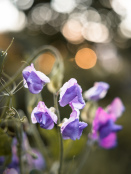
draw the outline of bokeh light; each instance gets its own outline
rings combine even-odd
[[[83,38],[82,34],[81,30],[82,32],[82,27],[81,23],[77,20],[73,19],[71,19],[67,21],[64,25],[62,29],[62,33],[66,39],[73,43],[77,44],[83,42],[84,38]]]
[[[75,0],[52,0],[51,3],[52,8],[58,12],[63,13],[70,13],[76,6],[77,5]]]
[[[23,10],[27,10],[28,9],[33,5],[34,1],[35,0],[16,0],[15,3],[15,4],[19,9]]]
[[[0,0],[0,32],[15,31],[19,31],[23,29],[24,27],[25,29],[26,23],[26,18],[25,14],[21,11],[20,11],[8,0],[3,0],[5,1]]]
[[[40,71],[46,74],[49,74],[51,71],[53,67],[55,60],[55,59],[54,55],[49,52],[47,52],[43,54],[38,57],[36,61],[36,68]]]
[[[108,40],[109,34],[108,28],[103,24],[101,23],[91,22],[89,22],[85,24],[83,30],[83,32],[82,32],[85,39],[90,41],[98,43],[105,42]]]
[[[76,64],[80,67],[84,69],[89,69],[95,66],[97,59],[97,57],[95,53],[92,49],[88,48],[84,48],[80,49],[77,53],[75,57]]]

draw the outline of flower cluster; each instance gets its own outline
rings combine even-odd
[[[122,126],[115,124],[115,123],[120,116],[121,116],[125,109],[125,108],[120,98],[116,97],[112,102],[110,105],[109,104],[105,110],[101,107],[98,107],[96,111],[92,126],[92,134],[91,132],[88,136],[90,140],[97,141],[101,147],[108,149],[111,148],[115,147],[117,144],[117,139],[116,132],[120,131],[122,128]],[[104,97],[107,92],[109,85],[104,82],[97,82],[96,85],[87,91],[86,91],[85,95],[88,99],[96,101],[97,100]],[[94,93],[92,93],[92,91],[97,91]]]
[[[69,118],[64,118],[62,122],[59,126],[60,126],[61,132],[63,139],[71,139],[73,140],[80,139],[83,129],[87,127],[87,123],[79,121],[80,109],[83,109],[85,105],[85,101],[83,100],[81,87],[78,84],[76,79],[72,78],[62,86],[59,91],[60,96],[59,101],[60,106],[63,107],[69,104],[72,110]],[[98,141],[100,146],[106,148],[110,148],[115,147],[117,142],[116,139],[116,132],[122,129],[122,126],[114,124],[115,122],[121,115],[125,109],[123,104],[121,100],[117,96],[113,101],[105,110],[99,106],[95,114],[95,117],[93,121],[92,129],[92,133],[89,134],[89,138],[93,140]],[[26,67],[23,71],[24,85],[32,93],[36,94],[40,92],[45,84],[50,82],[50,80],[47,76],[40,72],[35,70],[35,69],[32,63],[31,66]],[[57,117],[52,109],[48,109],[44,102],[40,101],[37,106],[33,110],[31,115],[32,123],[39,123],[41,128],[48,129],[52,129],[57,122]],[[84,92],[84,97],[86,100],[95,102],[100,99],[104,98],[109,88],[109,84],[105,82],[96,82],[93,87],[88,90]]]
[[[69,119],[64,119],[64,120],[61,127],[61,132],[64,140],[65,139],[71,139],[73,140],[80,139],[80,137],[84,128],[87,127],[87,123],[81,122],[79,121],[79,117],[80,113],[78,109],[82,109],[85,105],[85,103],[82,96],[82,90],[80,86],[78,84],[76,80],[76,79],[73,78],[64,84],[60,90],[60,98],[59,102],[62,107],[67,105],[68,103],[71,108],[72,108],[72,112]]]
[[[83,129],[87,126],[87,123],[81,122],[79,120],[79,113],[80,115],[79,109],[82,109],[85,105],[85,101],[83,100],[81,87],[77,83],[76,79],[72,78],[61,87],[60,92],[60,96],[59,103],[62,108],[68,104],[72,108],[72,112],[69,119],[63,119],[67,121],[62,122],[61,127],[61,132],[64,140],[65,139],[69,139],[69,138],[73,140],[79,139],[82,134]],[[28,88],[31,93],[36,94],[40,92],[45,84],[50,82],[50,80],[47,76],[40,72],[35,70],[35,69],[32,63],[31,66],[26,67],[23,71],[24,85],[27,89]],[[54,126],[54,124],[57,124],[57,117],[54,112],[50,109],[48,109],[44,102],[40,101],[37,106],[33,110],[31,116],[32,122],[33,124],[38,123],[39,123],[41,128],[48,129],[52,129]]]

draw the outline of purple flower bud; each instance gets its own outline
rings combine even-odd
[[[78,84],[76,80],[76,79],[73,78],[71,79],[62,86],[60,90],[60,101],[59,99],[60,106],[64,107],[65,106],[68,104],[72,107],[72,109],[76,108],[78,109],[82,109],[85,105],[85,101],[83,99],[82,94],[82,90],[80,86]]]
[[[117,143],[116,136],[116,132],[121,130],[122,128],[122,126],[118,125],[115,124],[116,118],[117,117],[113,114],[112,113],[110,114],[106,112],[100,107],[99,107],[96,112],[95,118],[93,122],[92,132],[93,133],[89,134],[89,138],[90,138],[95,141],[98,141],[100,146],[104,148],[108,148],[107,149],[115,147]],[[109,139],[109,143],[108,141]]]
[[[125,108],[120,98],[118,97],[116,97],[108,107],[107,105],[107,109],[106,109],[109,114],[113,114],[117,117],[115,118],[119,118],[125,110]]]
[[[30,65],[32,66],[27,66],[22,72],[24,80],[24,86],[25,88],[29,88],[29,91],[34,94],[36,94],[40,92],[42,92],[40,91],[44,88],[43,87],[45,84],[50,82],[50,80],[46,75],[39,71],[36,71],[33,64]]]
[[[33,108],[35,109],[33,110],[31,115],[32,123],[39,123],[42,128],[47,129],[52,129],[54,127],[54,123],[57,123],[57,116],[52,112],[51,111],[51,110],[47,108],[44,102],[40,101],[37,106],[38,107]]]
[[[80,138],[82,134],[82,132],[85,127],[87,127],[87,123],[81,122],[79,120],[79,115],[78,117],[79,112],[78,110],[74,110],[71,114],[69,119],[65,119],[64,123],[62,123],[61,130],[61,134],[62,132],[63,139],[71,139],[73,140],[80,139]]]
[[[108,84],[104,82],[95,82],[93,87],[88,90],[84,92],[84,98],[87,100],[91,100],[96,101],[105,97],[106,94],[108,89],[109,89],[109,84]]]

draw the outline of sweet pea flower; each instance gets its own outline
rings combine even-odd
[[[50,79],[43,73],[39,71],[36,71],[33,64],[30,65],[32,66],[27,66],[22,72],[24,80],[24,87],[29,89],[30,92],[34,94],[38,94],[43,88],[43,87],[45,84],[50,82]]]
[[[104,82],[95,82],[93,87],[88,90],[83,93],[85,94],[83,94],[85,99],[88,100],[98,101],[100,99],[104,98],[107,93],[107,91],[109,88],[109,84]]]
[[[79,120],[79,112],[78,110],[74,110],[71,114],[69,119],[64,119],[64,123],[63,121],[61,128],[61,132],[63,139],[71,139],[73,140],[80,139],[80,138],[82,134],[83,129],[86,127],[87,127],[87,123],[81,122]]]
[[[95,141],[98,141],[100,146],[107,149],[115,147],[117,145],[117,141],[116,132],[120,131],[122,128],[122,126],[118,125],[115,124],[116,118],[117,117],[113,114],[112,113],[110,114],[106,112],[100,107],[99,107],[96,112],[95,118],[93,122],[92,132],[93,133],[89,134],[89,138]]]
[[[119,118],[125,110],[125,108],[120,98],[118,97],[116,97],[109,106],[107,106],[106,110],[110,115],[111,113],[113,114],[117,117],[115,118]]]
[[[45,129],[52,129],[54,127],[54,123],[57,123],[57,117],[51,110],[47,108],[44,102],[40,101],[37,106],[37,107],[34,108],[31,115],[32,123],[38,123],[41,125],[39,126]]]
[[[64,107],[65,106],[68,104],[72,107],[72,109],[76,108],[77,109],[82,109],[85,105],[85,101],[83,99],[82,94],[82,90],[80,86],[78,84],[76,79],[72,78],[62,86],[60,90],[60,101],[59,99],[60,106]]]

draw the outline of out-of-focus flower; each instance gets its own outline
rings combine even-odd
[[[110,114],[106,112],[100,107],[99,107],[96,112],[95,118],[93,122],[92,132],[93,133],[89,134],[89,138],[90,138],[95,141],[98,141],[100,146],[107,149],[115,147],[117,145],[117,141],[116,132],[121,130],[122,128],[122,126],[118,125],[115,124],[116,118],[117,117],[113,114],[112,113]]]
[[[54,123],[57,123],[57,117],[51,110],[47,108],[44,102],[40,101],[37,106],[37,107],[34,108],[31,115],[32,123],[39,123],[42,128],[47,129],[52,129],[54,127]]]
[[[68,104],[72,107],[72,109],[76,108],[77,109],[82,109],[85,105],[85,101],[83,99],[82,94],[82,90],[80,86],[78,84],[76,79],[72,78],[62,86],[60,90],[60,101],[59,99],[60,106],[64,107],[65,106]]]
[[[40,152],[36,149],[32,148],[31,150],[32,154],[33,152],[36,157],[31,156],[33,155],[27,154],[26,157],[28,161],[28,164],[30,169],[36,169],[40,170],[44,169],[46,165],[45,161]]]
[[[2,173],[5,174],[18,174],[18,172],[13,168],[9,168],[11,169],[7,169]]]
[[[80,139],[80,138],[82,134],[83,129],[86,127],[87,127],[87,123],[81,122],[79,120],[79,110],[74,110],[71,114],[69,119],[64,119],[64,121],[61,126],[61,131],[63,139],[71,139],[73,140]]]
[[[45,84],[50,82],[50,80],[46,75],[39,71],[36,71],[33,64],[30,65],[32,66],[27,66],[22,72],[24,80],[24,86],[25,88],[29,88],[29,91],[34,94],[38,94],[43,88],[43,87]]]
[[[98,101],[100,99],[104,98],[106,94],[108,89],[109,89],[109,84],[108,84],[104,82],[95,82],[93,87],[88,90],[83,93],[85,94],[83,94],[85,99],[88,100]]]
[[[118,97],[116,97],[109,106],[107,106],[106,110],[109,114],[113,114],[117,117],[115,118],[119,118],[125,110],[125,108],[120,98]]]

